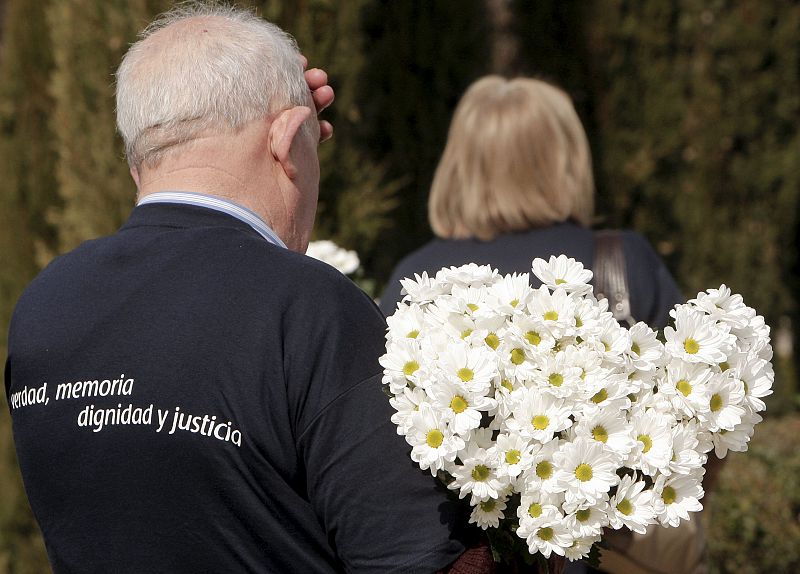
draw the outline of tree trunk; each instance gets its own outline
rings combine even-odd
[[[519,72],[519,41],[513,29],[513,14],[509,0],[486,0],[486,10],[491,31],[490,44],[491,53],[490,66],[491,73],[507,76],[513,76]]]

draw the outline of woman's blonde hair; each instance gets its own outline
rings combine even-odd
[[[545,82],[527,78],[507,79],[497,76],[487,76],[472,84],[457,106],[449,131],[447,143],[434,177],[429,199],[429,220],[435,235],[447,238],[475,237],[486,240],[504,233],[571,220],[588,227],[592,222],[594,206],[594,189],[590,152],[585,132],[568,95],[561,90]]]

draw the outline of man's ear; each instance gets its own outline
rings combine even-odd
[[[297,172],[297,167],[293,161],[291,155],[292,148],[303,124],[312,115],[312,110],[304,106],[296,106],[280,112],[275,118],[270,126],[269,141],[271,154],[282,166],[289,179],[295,179]]]
[[[137,188],[141,187],[140,186],[140,178],[138,169],[134,166],[130,166],[130,174],[134,181]]]

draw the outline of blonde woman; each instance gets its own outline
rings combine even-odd
[[[436,238],[402,260],[394,270],[381,301],[381,310],[391,315],[401,297],[399,280],[423,271],[434,272],[442,267],[467,263],[490,264],[502,273],[529,272],[532,259],[565,253],[592,269],[596,238],[590,227],[594,218],[594,188],[590,152],[586,135],[568,95],[553,85],[531,78],[506,79],[498,76],[486,76],[471,84],[455,110],[445,149],[435,173],[428,204],[429,219]],[[633,231],[624,231],[620,235],[626,262],[632,316],[658,329],[666,324],[671,307],[684,300],[674,280],[647,240]]]

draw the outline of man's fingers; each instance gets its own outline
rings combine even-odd
[[[326,141],[332,137],[334,129],[332,124],[324,119],[319,122],[320,134],[320,143]]]
[[[326,85],[312,92],[312,97],[318,114],[328,107],[334,101],[335,97],[334,91],[331,87]]]
[[[312,91],[322,87],[328,84],[328,75],[324,70],[317,68],[313,68],[304,72],[306,81]]]

